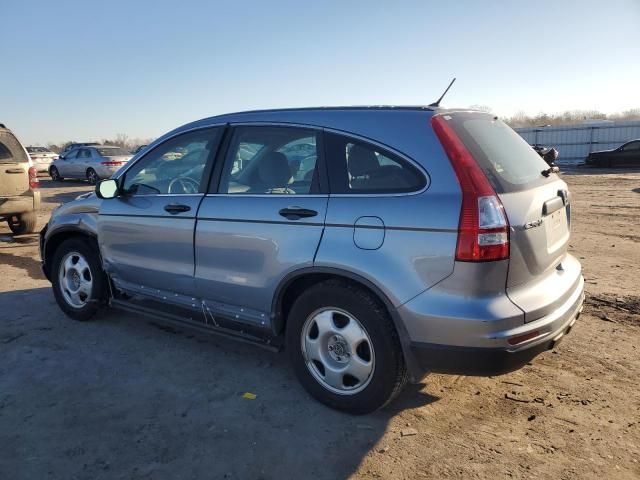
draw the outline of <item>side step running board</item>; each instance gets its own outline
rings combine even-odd
[[[220,326],[216,326],[162,311],[123,300],[111,298],[111,306],[131,313],[141,315],[152,318],[177,327],[181,327],[205,333],[212,334],[242,342],[258,346],[273,352],[278,352],[280,348],[259,337]]]

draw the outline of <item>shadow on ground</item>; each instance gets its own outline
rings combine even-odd
[[[383,435],[391,418],[400,411],[435,402],[437,398],[421,392],[421,386],[410,386],[387,409],[368,416],[350,416],[326,408],[309,397],[295,379],[284,356],[213,336],[160,327],[155,323],[113,310],[102,313],[92,322],[73,322],[59,312],[49,288],[0,293],[0,348],[3,353],[0,365],[0,445],[0,477],[5,478],[278,478],[342,479],[350,476]],[[254,401],[243,398],[244,392],[256,393]]]
[[[75,199],[77,196],[94,190],[95,187],[82,180],[69,179],[61,182],[48,179],[40,179],[40,184],[39,188],[44,190],[53,189],[65,189],[65,191],[57,193],[51,194],[48,192],[43,192],[43,201],[47,203],[66,203]]]
[[[25,235],[15,236],[11,234],[0,234],[0,264],[8,265],[23,270],[31,279],[45,279],[40,268],[40,260],[38,256],[25,256],[23,250],[24,246],[38,245],[38,235]]]

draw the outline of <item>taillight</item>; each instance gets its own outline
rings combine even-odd
[[[483,172],[473,157],[444,118],[440,114],[432,117],[431,124],[445,151],[453,167],[462,191],[462,205],[460,214],[456,252],[456,261],[480,262],[500,260],[509,258],[509,224],[502,204]]]
[[[123,162],[115,161],[105,161],[101,162],[101,165],[108,166],[119,166],[123,164]]]
[[[30,189],[37,189],[39,186],[39,181],[37,175],[37,169],[33,166],[32,166],[28,168],[29,182]]]

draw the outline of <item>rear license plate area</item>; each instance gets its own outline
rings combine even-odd
[[[547,241],[547,246],[550,248],[559,242],[563,240],[567,232],[567,222],[565,209],[563,208],[552,213],[545,218],[545,222]]]

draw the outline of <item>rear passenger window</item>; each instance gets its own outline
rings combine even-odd
[[[237,127],[235,131],[229,147],[220,184],[219,193],[232,194],[280,194],[290,195],[316,193],[319,189],[317,170],[318,151],[317,132],[300,128],[278,127]]]
[[[423,174],[415,167],[408,162],[391,153],[373,145],[336,134],[329,134],[327,140],[327,156],[332,168],[331,181],[331,189],[333,193],[402,193],[420,190],[426,185],[426,180]]]

